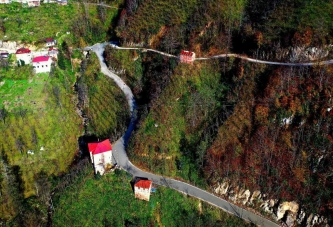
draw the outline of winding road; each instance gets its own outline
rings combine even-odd
[[[228,54],[222,54],[209,57],[195,58],[195,61],[206,60],[208,60],[220,58],[224,58],[233,57],[245,60],[249,62],[251,62],[261,64],[275,65],[286,66],[294,66],[299,67],[321,65],[326,65],[333,64],[333,59],[324,61],[308,62],[303,62],[305,63],[299,62],[289,62],[291,63],[285,62],[279,62],[260,60],[256,59],[247,57],[239,54],[235,54],[232,53]],[[113,45],[114,50],[115,49],[124,50],[141,50],[142,52],[146,52],[148,51],[158,53],[165,56],[175,58],[180,58],[177,56],[173,55],[159,51],[152,49],[143,48],[129,47],[120,47]]]
[[[143,171],[132,164],[128,158],[126,151],[126,144],[133,130],[136,119],[135,111],[136,105],[131,89],[123,82],[121,78],[109,70],[108,69],[104,61],[103,55],[104,49],[107,43],[97,44],[93,46],[85,48],[85,50],[91,50],[97,54],[101,67],[101,72],[115,81],[115,82],[125,94],[131,113],[131,120],[128,128],[122,138],[121,138],[113,144],[113,154],[119,166],[127,172],[134,176],[143,177],[150,179],[156,184],[174,189],[185,194],[199,199],[224,210],[229,213],[237,216],[245,220],[260,226],[274,227],[279,225],[261,216],[239,207],[206,191],[189,184],[169,178],[157,175]],[[163,52],[147,49],[146,50],[157,52],[166,55]],[[129,50],[134,48],[125,48]]]

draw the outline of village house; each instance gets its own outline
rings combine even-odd
[[[135,182],[134,187],[135,198],[136,198],[148,201],[150,200],[150,195],[152,186],[152,182],[151,180],[141,179],[140,178]]]
[[[40,6],[40,0],[28,0],[27,2],[29,7],[36,7]]]
[[[193,62],[195,59],[195,53],[193,52],[182,50],[180,54],[180,62],[183,63],[193,64]]]
[[[46,45],[45,43],[46,47],[51,47],[56,45],[56,40],[52,38],[47,38],[45,39],[46,43]]]
[[[9,57],[9,53],[7,52],[4,52],[0,53],[0,58],[5,59],[7,59]]]
[[[0,0],[0,4],[9,4],[13,1],[10,0]]]
[[[112,147],[110,142],[107,138],[106,140],[99,142],[92,143],[88,143],[88,147],[92,163],[93,163],[95,171],[95,174],[99,173],[100,175],[104,174],[106,170],[110,169],[112,166]]]
[[[38,56],[34,58],[32,62],[33,67],[36,73],[50,72],[51,71],[51,67],[52,61],[50,57],[48,56]]]
[[[48,55],[52,58],[58,59],[57,58],[58,52],[59,52],[57,48],[53,47],[50,47],[48,50]]]
[[[60,5],[67,5],[68,3],[68,1],[66,0],[57,0],[57,3]]]
[[[32,59],[32,55],[31,50],[30,50],[27,48],[21,48],[16,51],[16,58],[19,65],[26,64],[31,64]]]

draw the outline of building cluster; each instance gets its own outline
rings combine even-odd
[[[36,7],[40,6],[41,0],[0,0],[0,4],[9,4],[13,2],[23,3],[21,4],[26,5],[29,7]],[[58,3],[60,5],[67,5],[68,3],[68,1],[66,0],[44,0],[43,3]]]
[[[113,157],[113,153],[111,144],[109,139],[107,139],[102,141],[96,142],[88,143],[88,148],[92,164],[93,164],[95,174],[99,174],[102,175],[111,170],[115,166],[112,161]],[[141,178],[136,178],[134,184],[134,190],[135,198],[136,198],[148,201],[150,200],[150,195],[152,191],[152,181],[147,179]]]
[[[52,38],[47,38],[45,43],[45,47],[49,48],[48,49],[43,51],[36,52],[32,52],[30,49],[23,47],[16,50],[15,54],[17,63],[19,66],[32,64],[33,67],[36,73],[50,72],[51,70],[51,65],[53,61],[57,59],[58,53],[58,49],[53,46],[56,45],[56,41]],[[7,52],[3,52],[1,53],[0,54],[1,59],[5,59],[9,58],[9,53]]]

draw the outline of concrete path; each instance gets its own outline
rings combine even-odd
[[[136,118],[135,113],[136,104],[131,90],[117,75],[108,70],[103,58],[104,47],[108,44],[104,43],[102,44],[96,44],[93,46],[85,48],[85,50],[91,50],[95,52],[99,59],[101,67],[101,72],[113,79],[124,93],[131,111],[131,119],[130,124],[124,136],[113,144],[113,154],[119,166],[126,171],[134,176],[143,177],[150,179],[156,184],[171,188],[187,195],[192,196],[220,208],[229,213],[237,216],[245,220],[261,226],[274,227],[279,225],[261,216],[241,208],[204,190],[183,182],[146,172],[139,169],[130,162],[126,153],[126,145],[133,129]]]

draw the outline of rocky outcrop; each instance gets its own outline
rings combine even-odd
[[[17,48],[17,42],[13,41],[4,41],[0,40],[0,50],[2,49],[8,51],[10,53],[15,53]]]
[[[297,202],[293,201],[279,201],[278,199],[268,198],[267,199],[267,195],[263,194],[258,190],[256,190],[251,193],[251,191],[232,184],[229,179],[224,179],[222,182],[218,183],[214,189],[214,192],[219,195],[223,196],[235,203],[245,205],[259,209],[270,215],[272,219],[282,223],[286,226],[291,227],[297,224],[301,224],[302,226],[311,227],[315,225],[330,227],[327,223],[327,219],[323,217],[316,214],[307,214],[300,206]]]

